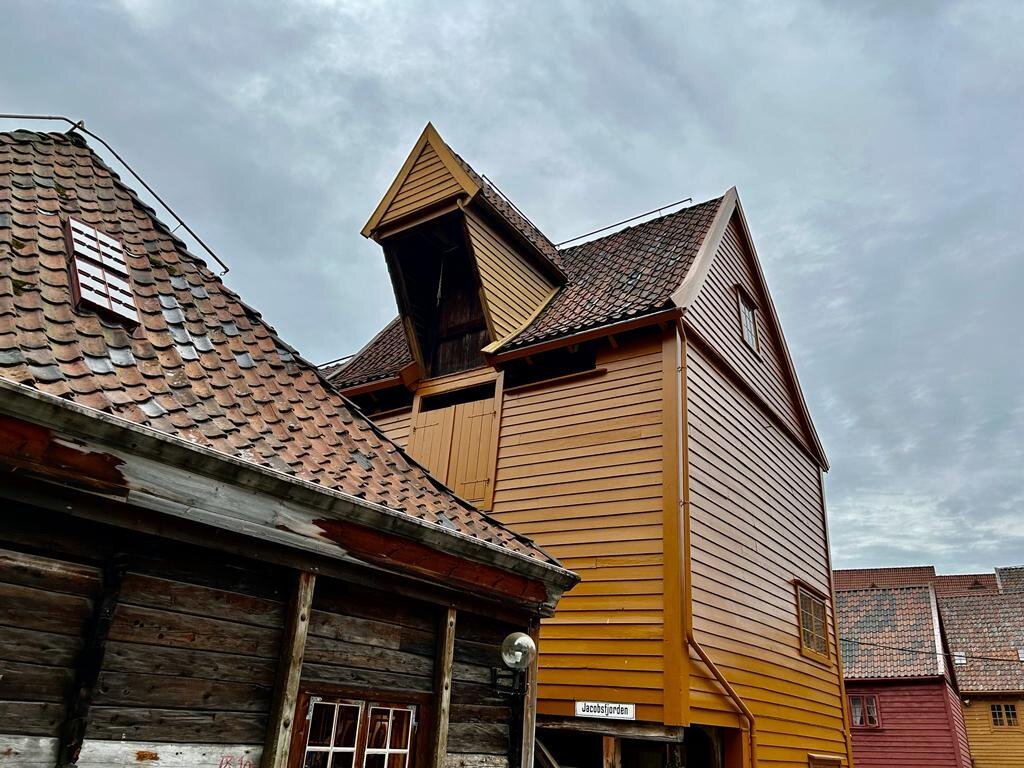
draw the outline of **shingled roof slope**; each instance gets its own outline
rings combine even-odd
[[[1018,651],[1024,648],[1024,592],[1011,593],[950,596],[940,599],[939,605],[948,646],[951,653],[963,653],[968,657],[965,665],[952,665],[960,693],[1003,692],[1024,691],[1024,662],[1019,660]]]
[[[907,567],[849,569],[838,569],[833,572],[833,583],[835,591],[844,590],[876,588],[886,588],[921,585],[932,583],[936,576],[934,566],[913,566]]]
[[[988,593],[993,594],[998,592],[998,588],[995,573],[974,574],[937,575],[932,583],[938,597],[966,594]]]
[[[414,361],[400,317],[396,317],[358,352],[353,357],[350,361],[339,369],[331,370],[325,367],[321,369],[335,386],[345,388],[360,385],[396,375],[400,370]]]
[[[652,313],[669,306],[672,293],[679,287],[692,264],[718,210],[722,198],[716,198],[561,251],[562,267],[570,279],[530,324],[502,346],[501,351],[525,346]]]
[[[1001,567],[996,569],[998,576],[998,581],[1001,591],[1007,593],[1024,592],[1024,566],[1015,566],[1013,567]]]
[[[560,265],[568,279],[544,309],[521,331],[501,347],[498,352],[522,347],[653,313],[669,306],[672,293],[679,287],[707,234],[723,198],[716,198],[560,252]],[[349,366],[332,377],[334,385],[344,388],[392,376],[413,359],[403,330],[397,319],[360,351]]]
[[[20,131],[0,134],[0,377],[289,475],[335,489],[541,562],[554,563],[542,550],[451,494],[322,381],[316,370],[279,339],[272,328],[228,289],[87,146],[81,136]],[[62,223],[70,215],[123,241],[142,323],[132,330],[73,306]]]
[[[937,653],[941,653],[936,625],[933,593],[928,585],[891,588],[862,589],[836,592],[836,607],[844,675],[848,679],[886,679],[937,676],[941,674]]]

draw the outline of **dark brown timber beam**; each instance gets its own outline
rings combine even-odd
[[[304,653],[309,624],[309,620],[316,578],[314,574],[304,571],[298,573],[286,620],[285,632],[282,638],[273,705],[262,761],[263,768],[287,768]]]

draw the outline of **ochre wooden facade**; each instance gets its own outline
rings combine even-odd
[[[422,368],[403,385],[392,375],[346,387],[343,370],[337,380],[394,440],[456,490],[464,492],[501,522],[534,539],[583,578],[541,625],[540,724],[547,734],[574,728],[615,738],[681,739],[682,728],[712,727],[728,766],[851,765],[834,616],[827,531],[821,477],[826,464],[806,410],[735,192],[725,194],[681,284],[671,286],[672,301],[640,317],[626,317],[516,348],[516,340],[536,320],[543,326],[566,285],[537,265],[537,254],[496,217],[479,189],[468,186],[447,198],[394,217],[387,196],[364,231],[388,248],[390,232],[413,229],[455,209],[463,216],[491,334],[485,363],[438,379]],[[798,584],[824,603],[825,650],[812,655],[802,648],[797,599]],[[576,701],[634,703],[635,725],[575,718]],[[741,293],[756,306],[757,349],[743,340],[738,304]],[[410,406],[374,414],[374,403],[396,387],[409,389]],[[424,135],[441,155],[448,149],[429,127]],[[398,200],[404,195],[402,174],[388,195]],[[477,415],[479,426],[468,426],[467,414]],[[409,340],[414,358],[422,342]]]
[[[1009,694],[996,696],[972,695],[963,704],[963,714],[974,768],[1013,768],[1024,765],[1024,700],[1024,696]],[[1006,725],[996,726],[993,722],[991,707],[995,704],[1003,705],[1010,704],[1015,706],[1017,714],[1017,724],[1013,726]]]

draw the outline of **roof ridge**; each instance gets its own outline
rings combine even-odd
[[[595,244],[634,229],[639,230],[649,225],[658,223],[670,218],[674,217],[712,203],[720,202],[724,196],[717,196],[691,205],[685,206],[675,211],[635,224],[628,224],[622,228],[593,239],[584,241],[578,244],[558,249],[560,255],[566,255],[570,252],[582,247]]]

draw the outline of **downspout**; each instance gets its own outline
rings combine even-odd
[[[677,399],[682,447],[678,452],[679,474],[683,482],[683,505],[684,585],[684,622],[687,644],[694,650],[747,722],[749,737],[749,768],[758,768],[757,752],[756,719],[746,704],[703,648],[695,636],[692,613],[692,594],[690,528],[690,506],[688,456],[687,390],[686,382],[685,334],[682,317],[676,323],[677,384],[680,395]]]

